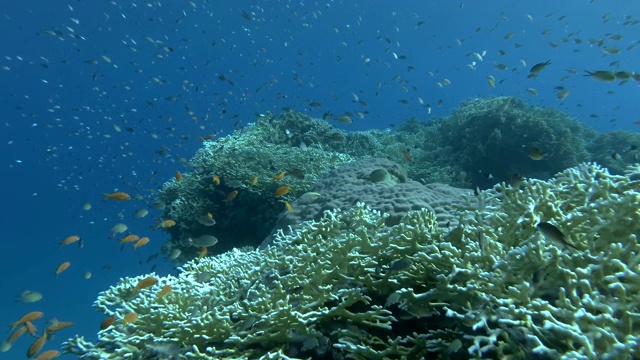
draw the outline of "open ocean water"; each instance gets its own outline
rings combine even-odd
[[[60,349],[60,343],[77,333],[92,341],[105,317],[91,308],[97,294],[126,276],[176,273],[175,267],[159,251],[168,235],[156,228],[162,212],[152,208],[155,193],[178,172],[190,172],[186,163],[201,146],[203,138],[217,139],[256,121],[259,115],[291,109],[316,117],[353,111],[353,123],[330,122],[342,130],[391,129],[407,120],[430,121],[449,115],[463,100],[489,96],[517,96],[529,104],[561,110],[602,133],[639,129],[640,123],[639,78],[633,78],[640,69],[639,6],[635,1],[370,1],[223,1],[106,1],[3,1],[0,10],[0,156],[2,203],[0,214],[0,323],[8,325],[32,310],[45,313],[35,323],[39,335],[51,320],[74,322],[47,341],[43,349]],[[0,359],[22,359],[35,338],[24,335]],[[126,233],[145,234],[151,241],[137,249],[117,243]],[[603,81],[585,75],[587,71],[627,72],[630,80]],[[102,194],[123,191],[134,197],[130,202],[107,201]],[[43,296],[36,302],[17,301],[25,289]],[[535,78],[527,78],[533,65],[551,61]],[[57,244],[73,234],[82,240],[59,248]],[[115,224],[125,224],[128,229],[121,234],[111,234]],[[57,267],[68,261],[70,267],[56,276]],[[144,218],[134,216],[142,209],[150,211]]]

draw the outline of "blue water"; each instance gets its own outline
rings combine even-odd
[[[152,267],[163,275],[175,270],[160,257],[147,263],[147,258],[156,253],[167,236],[152,228],[160,212],[152,210],[145,219],[133,218],[135,212],[153,203],[153,194],[178,171],[190,171],[180,161],[191,157],[201,144],[198,136],[222,136],[255,120],[257,114],[290,108],[319,117],[324,113],[364,112],[364,119],[336,126],[349,130],[384,129],[412,118],[428,120],[448,115],[464,99],[485,96],[519,96],[531,104],[559,108],[602,132],[636,129],[639,118],[638,81],[605,83],[581,76],[585,70],[640,71],[640,49],[625,50],[637,40],[638,25],[622,25],[627,15],[638,21],[638,8],[633,1],[499,1],[259,1],[250,2],[227,1],[3,1],[0,13],[0,105],[1,109],[0,154],[2,200],[0,270],[0,323],[9,324],[32,310],[44,311],[45,317],[36,322],[40,332],[50,318],[74,322],[75,326],[61,331],[44,347],[51,350],[75,333],[92,341],[103,317],[90,307],[98,293],[123,277],[148,273]],[[151,237],[151,243],[134,251],[129,245],[122,250],[116,239],[109,238],[111,226],[121,222],[128,225],[131,232]],[[10,352],[0,354],[1,358],[22,358],[33,338],[18,339]],[[15,296],[27,289],[43,293],[44,299],[31,305],[15,301]],[[101,193],[123,191],[143,199],[124,202],[104,201]],[[57,247],[56,243],[73,233],[82,237],[85,246]],[[550,59],[552,64],[535,79],[527,79],[530,66]],[[620,47],[621,54],[605,55],[601,47],[590,45],[588,39],[603,39],[606,47]],[[564,86],[571,94],[561,102],[557,100],[555,86]],[[54,271],[64,261],[72,262],[68,270],[56,277]],[[496,78],[496,88],[488,86],[487,76]],[[370,104],[366,107],[354,102],[354,95]],[[162,147],[167,147],[168,157],[155,154]],[[486,52],[481,63],[471,54]],[[619,42],[609,39],[614,33],[624,36]],[[526,88],[536,88],[538,96],[527,94]],[[494,68],[499,62],[509,67],[503,71]],[[88,281],[82,277],[86,270],[94,274]],[[475,72],[466,66],[473,61],[477,61]],[[82,210],[85,203],[91,203],[91,210]],[[323,106],[310,107],[312,100]],[[447,79],[451,85],[437,86]]]

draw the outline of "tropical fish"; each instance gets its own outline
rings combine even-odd
[[[208,247],[217,244],[218,240],[215,236],[206,234],[198,237],[194,239],[191,239],[191,242],[194,246],[199,247]]]
[[[128,226],[126,224],[122,223],[118,223],[111,228],[111,236],[115,236],[117,234],[123,233],[128,230]]]
[[[45,332],[50,333],[58,331],[71,326],[73,325],[73,322],[69,322],[69,321],[62,322],[55,320],[45,329]]]
[[[199,260],[200,259],[206,256],[207,252],[208,252],[207,247],[202,247],[198,255]]]
[[[212,179],[215,185],[220,185],[220,183],[221,181],[219,176],[217,175],[213,175]]]
[[[232,190],[223,201],[226,205],[227,204],[235,198],[238,194],[238,190]]]
[[[307,192],[302,195],[298,198],[297,203],[298,204],[304,205],[314,203],[319,197],[320,199],[321,194],[316,192]]]
[[[80,237],[76,235],[71,235],[73,236],[70,236],[61,241],[58,245],[60,246],[67,245],[71,244],[80,240]]]
[[[409,152],[405,147],[401,147],[401,152],[406,161],[410,163],[412,162],[412,158]]]
[[[558,92],[556,95],[556,98],[559,100],[563,100],[567,97],[569,96],[570,92],[569,90],[565,90],[565,91]]]
[[[120,242],[121,244],[126,243],[134,242],[139,240],[139,236],[137,235],[132,234],[125,236]]]
[[[338,116],[334,117],[334,119],[343,124],[351,124],[352,122],[352,120],[350,116],[346,115],[340,115],[342,116]]]
[[[285,195],[289,192],[290,188],[290,186],[288,185],[283,185],[285,186],[281,186],[276,189],[275,194],[276,197],[280,197]]]
[[[168,285],[164,285],[156,297],[161,298],[165,296],[171,292],[172,290],[171,286],[167,284]]]
[[[24,290],[18,297],[17,295],[17,300],[22,302],[25,303],[33,303],[41,300],[43,296],[42,295],[41,293],[33,291],[28,290]]]
[[[106,329],[114,323],[117,319],[115,316],[111,316],[102,321],[100,326],[100,330],[102,330]]]
[[[287,201],[285,201],[285,207],[288,212],[293,213],[294,211],[294,209],[291,204]]]
[[[25,321],[24,326],[27,330],[28,333],[33,336],[36,337],[36,333],[37,329],[35,325],[34,325],[32,321]]]
[[[546,154],[537,148],[534,147],[529,150],[529,157],[533,160],[537,160],[535,161],[542,160],[545,158]]]
[[[61,355],[60,351],[56,350],[49,350],[42,353],[33,359],[34,360],[51,360],[56,358],[60,356]]]
[[[104,193],[103,195],[105,199],[118,200],[118,201],[129,200],[131,199],[131,196],[124,192],[116,192],[112,193]]]
[[[615,81],[616,79],[616,74],[612,72],[608,71],[601,70],[595,71],[589,71],[585,70],[586,74],[587,75],[582,75],[584,76],[593,78],[597,80],[609,82]]]
[[[140,209],[139,211],[135,213],[134,217],[139,218],[143,218],[148,214],[148,210],[144,209]]]
[[[11,344],[17,340],[19,338],[27,331],[27,329],[26,325],[15,330],[10,336],[7,341],[10,345]]]
[[[530,74],[536,75],[545,68],[552,63],[550,61],[549,59],[548,61],[536,64],[530,68]]]
[[[55,271],[56,276],[63,272],[64,271],[70,266],[70,262],[66,261],[68,262],[64,262],[57,267],[56,272]]]
[[[168,228],[172,227],[176,225],[176,223],[174,220],[168,219],[162,222],[159,227],[164,228]]]
[[[136,313],[130,312],[131,313],[127,313],[124,317],[123,320],[125,324],[129,324],[133,323],[137,320],[138,316]]]
[[[212,226],[216,224],[216,222],[213,218],[213,215],[210,213],[205,214],[207,215],[202,215],[197,218],[197,221],[201,224],[205,226]]]
[[[562,244],[573,248],[579,250],[574,246],[567,242],[566,237],[557,227],[547,222],[541,222],[536,225],[538,230],[544,237],[547,241],[558,244]]]
[[[178,180],[178,182],[182,180],[182,175],[180,171],[176,171],[175,178],[177,182]]]
[[[137,285],[133,288],[132,293],[135,293],[134,294],[143,289],[146,289],[158,283],[158,279],[154,277],[147,277],[138,281]]]
[[[137,248],[145,245],[149,242],[149,238],[147,237],[142,237],[144,238],[140,238],[133,246],[134,249],[138,249]]]
[[[41,351],[46,341],[48,336],[46,332],[44,332],[44,334],[40,337],[34,341],[27,351],[27,357],[30,358],[32,357]]]
[[[273,175],[273,180],[276,181],[282,180],[284,178],[285,174],[285,172],[280,172],[280,173],[274,176]]]
[[[491,75],[487,77],[487,81],[489,85],[491,88],[495,88],[496,84],[495,78]]]

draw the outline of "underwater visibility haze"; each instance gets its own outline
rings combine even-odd
[[[640,196],[640,103],[639,6],[632,1],[346,1],[202,1],[5,1],[0,11],[1,177],[3,203],[0,266],[0,320],[8,329],[0,341],[0,359],[76,359],[640,359],[640,213],[637,207]]]

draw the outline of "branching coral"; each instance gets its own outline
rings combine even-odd
[[[360,204],[351,210],[326,212],[320,221],[305,223],[292,234],[279,236],[274,245],[263,251],[232,251],[209,258],[191,261],[182,267],[179,277],[159,277],[159,284],[131,295],[131,289],[142,277],[126,279],[101,294],[95,304],[98,311],[122,319],[126,313],[137,312],[139,320],[127,325],[121,320],[99,334],[96,345],[75,337],[66,343],[66,349],[86,359],[146,358],[155,344],[164,344],[184,358],[214,359],[293,358],[461,358],[622,359],[637,358],[640,338],[640,247],[638,243],[640,183],[634,176],[614,176],[596,165],[586,164],[564,171],[550,181],[527,180],[520,189],[502,184],[479,194],[477,200],[459,207],[460,225],[449,232],[438,227],[434,213],[426,210],[408,212],[396,226],[385,226],[385,216]],[[535,229],[539,221],[551,222],[567,235],[565,243],[543,238]],[[164,298],[157,298],[159,289],[169,284],[174,290]]]

